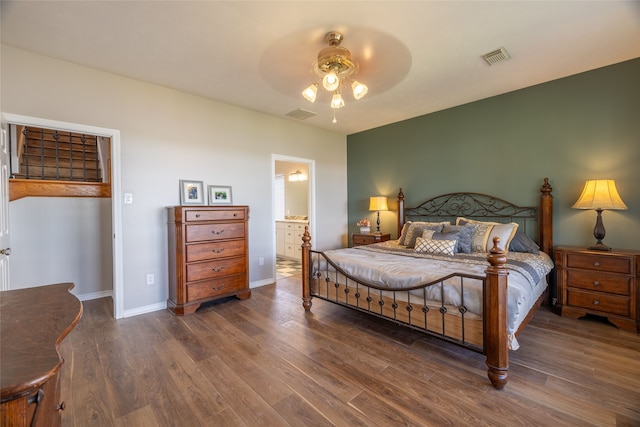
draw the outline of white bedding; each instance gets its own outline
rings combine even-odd
[[[404,289],[435,281],[452,273],[462,273],[484,277],[488,265],[486,253],[458,254],[452,256],[434,255],[419,253],[398,244],[397,240],[347,249],[328,250],[324,252],[332,261],[348,274],[354,278],[391,289]],[[546,275],[552,270],[553,264],[549,256],[542,252],[538,255],[510,252],[507,256],[508,261],[506,267],[509,271],[508,284],[508,292],[507,323],[511,349],[518,349],[518,344],[514,334],[534,304],[547,287]],[[463,298],[465,306],[471,313],[482,315],[482,289],[479,281],[465,281],[464,291],[462,296],[458,279],[444,285],[444,296],[446,305],[460,306]],[[427,299],[440,302],[440,286],[427,287]],[[321,264],[319,270],[326,271],[326,265]],[[313,269],[318,269],[316,264]]]

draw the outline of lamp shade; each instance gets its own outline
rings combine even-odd
[[[572,208],[578,209],[611,210],[624,210],[628,208],[618,194],[614,180],[587,180],[581,195]]]
[[[369,210],[372,211],[384,211],[388,210],[387,200],[387,196],[372,196],[374,197],[370,197],[370,201]]]

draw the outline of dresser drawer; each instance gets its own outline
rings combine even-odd
[[[241,274],[195,283],[187,284],[187,301],[189,302],[213,297],[230,292],[233,292],[245,288],[245,276]]]
[[[578,253],[567,253],[567,268],[577,268],[591,270],[625,274],[630,274],[632,270],[631,259],[628,257],[604,256],[600,255],[601,254],[594,255]]]
[[[567,293],[568,295],[568,304],[572,306],[585,308],[590,310],[594,310],[624,316],[630,316],[630,303],[629,298],[621,296],[610,295],[570,289]]]
[[[240,239],[244,238],[245,230],[245,223],[214,223],[216,224],[186,225],[186,242],[190,243],[193,242],[227,239]]]
[[[185,212],[185,222],[202,221],[237,220],[245,220],[245,211],[242,209],[229,209],[227,210],[190,210]]]
[[[192,262],[210,260],[226,257],[240,256],[244,256],[245,252],[245,244],[244,240],[231,240],[209,243],[203,243],[187,245],[186,248],[186,262]]]
[[[187,272],[187,282],[190,282],[220,277],[227,275],[241,273],[245,272],[245,260],[243,257],[239,257],[206,262],[187,264],[186,268]]]
[[[612,274],[584,271],[570,270],[567,273],[567,280],[568,286],[572,287],[624,295],[629,295],[631,278],[628,276],[624,276]]]

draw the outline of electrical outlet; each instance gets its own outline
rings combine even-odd
[[[259,257],[259,265],[262,266],[264,265],[264,257]]]
[[[149,273],[146,275],[146,279],[147,285],[153,285],[155,282],[155,277],[153,273]]]
[[[124,204],[132,204],[133,202],[133,195],[130,193],[125,193],[124,196]]]

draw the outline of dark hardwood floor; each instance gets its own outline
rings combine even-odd
[[[111,315],[112,301],[108,298],[84,302],[84,316],[60,347],[66,361],[62,378],[62,395],[67,407],[62,416],[63,426],[388,426],[396,425],[585,426],[640,426],[640,336],[593,319],[570,320],[558,317],[542,306],[520,337],[521,349],[510,353],[510,380],[503,392],[493,389],[488,381],[483,356],[405,328],[315,299],[311,314],[306,315],[301,305],[299,277],[290,277],[269,286],[253,289],[251,299],[241,301],[234,298],[205,305],[193,315],[180,317],[161,311],[115,321]]]

